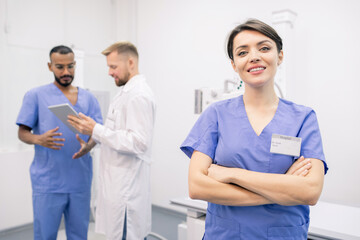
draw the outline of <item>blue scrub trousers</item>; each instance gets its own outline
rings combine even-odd
[[[127,215],[125,210],[124,224],[123,233],[122,240],[126,240],[127,230]],[[146,236],[144,239],[145,240],[147,240]]]
[[[83,192],[79,193],[33,193],[34,230],[34,240],[54,240],[56,239],[62,216],[64,213],[66,235],[68,240],[82,240],[87,239],[90,211],[90,199],[91,195],[90,192]]]

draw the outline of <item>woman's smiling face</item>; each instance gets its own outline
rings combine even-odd
[[[273,83],[277,68],[281,64],[283,57],[283,52],[278,50],[276,44],[273,40],[259,32],[251,30],[244,30],[236,35],[233,41],[233,58],[232,65],[234,69],[239,75],[246,85],[257,88],[257,87],[261,87],[269,83]]]

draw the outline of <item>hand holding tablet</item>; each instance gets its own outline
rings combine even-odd
[[[67,127],[75,133],[81,133],[75,129],[67,120],[68,120],[68,115],[72,115],[78,117],[79,119],[79,116],[77,112],[67,103],[64,104],[54,105],[48,107],[48,109],[52,111]]]

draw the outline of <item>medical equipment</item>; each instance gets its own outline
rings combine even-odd
[[[219,89],[205,88],[195,89],[195,106],[194,113],[199,114],[203,112],[211,103],[223,100],[237,97],[243,94],[245,90],[244,85],[242,80],[237,80],[226,79],[224,82],[224,89]],[[279,97],[284,98],[284,91],[278,82],[274,82],[275,92]]]
[[[224,88],[222,89],[203,88],[197,89],[195,91],[195,114],[199,114],[205,110],[211,103],[222,100],[233,98],[239,96],[244,93],[244,89],[242,80],[239,81],[227,79],[225,80],[224,81]],[[231,87],[228,86],[231,85]]]

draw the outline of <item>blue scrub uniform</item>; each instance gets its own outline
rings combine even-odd
[[[235,98],[215,103],[208,107],[202,114],[181,146],[181,150],[190,158],[195,149],[213,158],[213,163],[223,166],[241,168],[256,172],[285,174],[296,158],[285,155],[270,153],[271,138],[273,134],[278,134],[302,138],[301,155],[307,158],[315,158],[324,161],[325,174],[327,170],[320,133],[315,112],[310,108],[295,104],[281,98],[274,117],[258,137],[254,131],[247,117],[242,96]],[[309,206],[305,205],[289,206],[284,206],[276,204],[271,204],[256,206],[226,206],[212,203],[208,203],[204,239],[247,239],[298,240],[307,239],[307,234],[309,223]]]
[[[22,106],[16,122],[17,125],[24,125],[32,128],[33,134],[42,134],[59,126],[58,132],[63,133],[60,137],[65,139],[64,146],[59,150],[54,150],[39,145],[35,145],[35,155],[32,163],[30,169],[33,193],[34,227],[34,235],[35,239],[55,239],[57,234],[62,214],[64,214],[65,218],[66,231],[68,239],[87,239],[87,234],[90,210],[90,194],[92,175],[92,160],[89,153],[78,159],[72,159],[73,154],[77,152],[80,148],[80,144],[76,138],[76,135],[49,110],[47,106],[67,103],[73,107],[75,111],[84,113],[92,118],[98,123],[102,123],[102,118],[99,104],[95,97],[89,92],[78,87],[78,99],[76,104],[72,105],[66,97],[57,86],[53,83],[35,88],[27,92],[24,97]],[[85,135],[79,135],[84,141],[88,141],[89,137]]]

